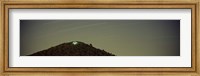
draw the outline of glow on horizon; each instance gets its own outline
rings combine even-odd
[[[75,45],[77,45],[79,43],[75,41],[71,42]]]

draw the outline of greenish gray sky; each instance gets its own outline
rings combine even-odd
[[[180,56],[180,20],[20,20],[20,55],[22,56],[31,54],[60,44],[63,43],[74,41],[80,41],[89,44],[93,44],[93,46],[100,49],[104,49],[106,51],[114,54],[118,56]]]

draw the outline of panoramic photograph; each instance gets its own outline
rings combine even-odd
[[[20,56],[180,56],[180,20],[20,20]]]

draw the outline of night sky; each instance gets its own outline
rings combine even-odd
[[[118,56],[180,56],[180,20],[20,20],[20,55],[22,56],[31,54],[63,43],[74,41],[80,41],[88,44],[92,44],[95,48],[103,49],[108,52],[112,53]]]

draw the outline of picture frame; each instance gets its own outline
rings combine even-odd
[[[166,76],[199,76],[200,74],[200,68],[199,61],[200,55],[198,46],[199,40],[199,8],[200,8],[199,4],[200,0],[184,1],[130,1],[126,0],[122,1],[112,1],[114,0],[106,1],[99,1],[101,0],[92,1],[88,0],[84,1],[60,1],[62,0],[54,1],[50,1],[46,0],[42,1],[38,0],[25,1],[21,0],[12,1],[2,0],[4,1],[0,1],[1,5],[1,34],[0,32],[1,39],[0,49],[1,48],[0,54],[1,54],[0,68],[1,75],[3,76],[28,75],[40,76],[47,75],[56,75],[60,76],[71,75],[79,75],[83,76],[92,75],[106,75],[111,76],[115,75],[120,76],[128,75],[143,76],[161,76],[159,75]],[[191,23],[192,29],[192,44],[191,63],[191,67],[113,67],[86,67],[88,68],[82,67],[78,67],[74,68],[74,67],[67,68],[61,67],[63,68],[55,67],[9,67],[9,45],[9,13],[9,9],[48,9],[50,8],[59,9],[74,8],[78,8],[80,9],[85,8],[90,9],[88,8],[106,9],[110,8],[119,9],[129,9],[133,8],[138,9],[156,9],[154,8],[161,9],[185,9],[183,8],[191,9],[191,15],[192,13],[191,19],[192,19]]]

